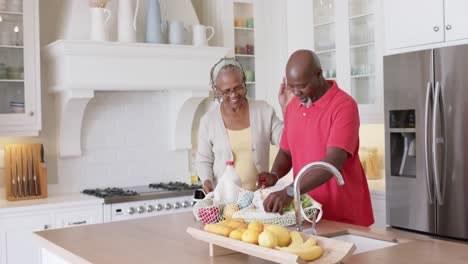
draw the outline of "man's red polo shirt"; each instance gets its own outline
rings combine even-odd
[[[295,97],[289,104],[285,114],[285,123],[280,148],[291,152],[294,177],[301,168],[311,162],[318,161],[325,157],[327,148],[336,147],[345,150],[349,155],[341,170],[346,185],[340,187],[334,178],[308,193],[312,197],[323,205],[323,218],[341,222],[365,226],[369,226],[374,222],[368,186],[364,172],[358,156],[359,142],[359,115],[357,105],[353,98],[339,88],[335,81],[328,81],[332,86],[325,94],[307,108]]]

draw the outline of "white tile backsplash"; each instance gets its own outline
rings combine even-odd
[[[85,188],[90,188],[110,186],[126,186],[147,184],[152,182],[169,181],[189,181],[188,154],[184,151],[174,151],[170,149],[170,137],[172,133],[169,127],[170,121],[167,109],[168,94],[159,92],[102,92],[96,94],[87,107],[83,122],[82,141],[83,156],[69,159],[58,159],[58,183],[62,189],[73,191],[79,191]]]

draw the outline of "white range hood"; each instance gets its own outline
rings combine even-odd
[[[171,128],[173,132],[172,144],[174,150],[191,149],[191,132],[194,115],[197,108],[201,101],[207,97],[209,92],[209,72],[213,64],[228,53],[228,49],[220,47],[201,47],[151,44],[60,40],[43,47],[43,56],[45,64],[45,81],[47,89],[51,92],[56,94],[56,110],[57,118],[59,155],[62,157],[81,156],[81,129],[83,117],[87,104],[94,96],[94,91],[151,91],[164,90],[169,92],[171,96],[171,109],[167,109],[172,121]]]

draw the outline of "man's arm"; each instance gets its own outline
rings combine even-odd
[[[292,166],[292,161],[290,152],[286,150],[280,148],[276,157],[271,171],[273,173],[263,172],[257,175],[257,186],[258,188],[271,186],[275,185],[278,180],[286,175],[290,170]]]
[[[306,193],[318,187],[327,181],[332,177],[332,174],[327,171],[320,169],[310,171],[302,178],[300,186],[301,186],[301,194]],[[266,198],[263,204],[266,212],[282,213],[283,208],[290,204],[293,198],[286,193],[286,189],[284,189],[279,191],[272,193]],[[334,166],[340,171],[344,163],[348,156],[348,154],[345,150],[335,147],[327,148],[327,154],[321,161],[327,162]],[[272,171],[274,172],[274,168]],[[276,159],[275,164],[276,166]]]
[[[325,170],[321,169],[317,169],[311,171],[302,178],[300,186],[301,186],[301,194],[306,193],[318,187],[333,177],[331,173]],[[345,150],[339,148],[333,147],[329,147],[331,148],[327,148],[327,153],[325,157],[321,161],[329,163],[335,167],[340,171],[349,155]]]

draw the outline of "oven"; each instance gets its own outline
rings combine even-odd
[[[186,212],[191,211],[194,204],[193,197],[194,191],[202,187],[199,185],[189,185],[185,183],[176,182],[152,184],[144,186],[138,186],[123,188],[86,189],[82,193],[99,197],[104,199],[104,206],[103,216],[104,222],[110,222],[134,219],[146,217]]]

